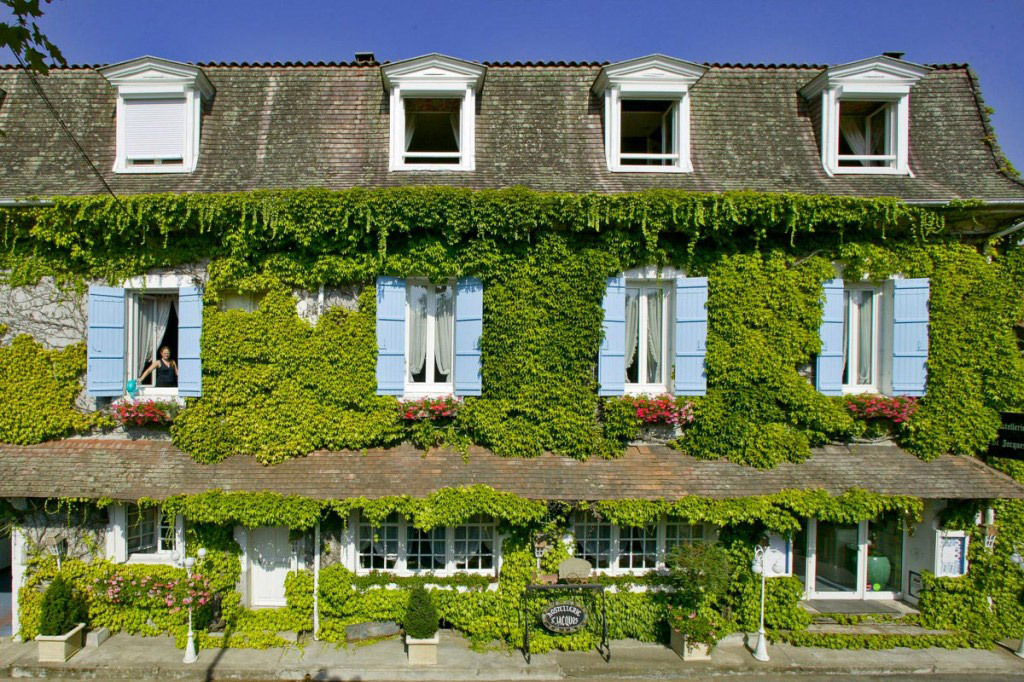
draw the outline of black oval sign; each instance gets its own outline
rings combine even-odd
[[[545,628],[553,632],[563,634],[573,633],[582,629],[587,624],[587,612],[580,606],[572,602],[554,602],[547,606],[540,616]]]

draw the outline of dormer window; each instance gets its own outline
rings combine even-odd
[[[475,107],[476,95],[483,82],[485,66],[435,54],[382,66],[383,83],[390,93],[390,170],[473,170],[475,166]]]
[[[912,174],[909,165],[909,95],[911,87],[928,72],[929,68],[886,56],[881,56],[827,69],[800,91],[811,102],[820,97],[821,117],[820,131],[822,163],[827,174]]]
[[[99,71],[117,90],[116,121],[116,153],[114,171],[120,173],[144,173],[193,172],[197,166],[200,140],[202,101],[213,97],[213,87],[200,69],[190,65],[149,57],[105,67]]]
[[[660,55],[655,55],[609,65],[603,68],[593,87],[595,94],[604,98],[605,149],[608,169],[615,172],[692,172],[690,153],[690,135],[689,90],[706,71],[707,67]]]

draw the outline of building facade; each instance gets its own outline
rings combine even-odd
[[[1024,362],[1014,332],[1022,307],[1024,186],[998,150],[974,74],[964,65],[917,65],[890,54],[837,66],[700,64],[658,54],[618,63],[480,64],[435,54],[393,63],[191,65],[146,57],[115,65],[56,69],[47,77],[0,69],[0,224],[2,228],[0,490],[11,523],[14,635],[35,635],[41,587],[59,570],[72,571],[98,623],[133,632],[181,634],[184,615],[164,608],[156,591],[121,598],[105,586],[172,576],[179,556],[205,547],[215,598],[200,620],[202,641],[260,647],[289,629],[335,640],[351,622],[401,617],[407,586],[424,580],[436,588],[444,621],[476,640],[522,641],[517,615],[524,586],[571,554],[586,560],[612,589],[613,637],[663,638],[670,606],[658,582],[678,547],[721,541],[741,564],[759,541],[779,550],[768,617],[773,628],[799,633],[810,620],[802,600],[904,600],[959,644],[1005,636],[1024,613],[1012,590],[1022,580],[1012,562],[1023,495],[1013,459],[988,456],[1004,415],[1024,408]],[[752,627],[755,579],[738,563],[728,601],[731,628]],[[544,646],[588,647],[590,639],[548,635]],[[995,622],[977,609],[987,600],[1000,608]],[[34,78],[55,107],[43,105]]]

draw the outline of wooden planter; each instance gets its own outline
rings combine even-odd
[[[670,644],[672,649],[685,661],[707,661],[711,660],[709,644],[692,642],[687,642],[686,636],[677,629],[673,627],[671,631]]]
[[[439,636],[436,632],[432,638],[419,639],[410,636],[406,634],[405,638],[409,663],[412,665],[435,665],[437,662],[437,648],[439,640]]]
[[[85,627],[85,623],[79,623],[75,628],[62,635],[51,636],[39,635],[35,637],[38,649],[38,662],[65,662],[82,648],[83,632]]]

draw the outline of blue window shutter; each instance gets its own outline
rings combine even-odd
[[[456,290],[455,305],[455,331],[454,391],[457,396],[480,396],[482,391],[481,370],[481,353],[480,342],[482,333],[483,285],[479,279],[472,277],[458,279]]]
[[[708,324],[707,319],[708,281],[707,277],[680,277],[675,280],[675,373],[674,390],[676,395],[686,395],[705,396],[707,387],[705,365]]]
[[[928,305],[930,290],[929,280],[926,278],[894,280],[893,321],[893,348],[892,369],[893,393],[897,395],[924,396],[927,374],[926,367],[929,343],[929,316]]]
[[[377,388],[377,395],[402,395],[404,391],[405,377],[405,335],[406,287],[404,278],[381,276],[376,281],[377,293],[376,328],[378,351],[376,368]]]
[[[124,393],[125,368],[125,289],[99,286],[89,286],[88,313],[87,394],[91,396],[117,397]]]
[[[178,396],[199,397],[202,392],[202,373],[200,353],[200,343],[203,308],[203,293],[201,288],[193,287],[180,287],[179,292],[178,316],[179,320],[178,341]]]
[[[833,279],[824,283],[824,301],[822,322],[819,331],[821,349],[817,357],[815,372],[816,388],[825,395],[842,395],[844,328],[844,284],[842,279]]]
[[[604,317],[603,326],[603,339],[599,354],[598,377],[600,386],[599,396],[618,396],[624,394],[625,374],[625,277],[619,276],[608,278],[603,304]]]

